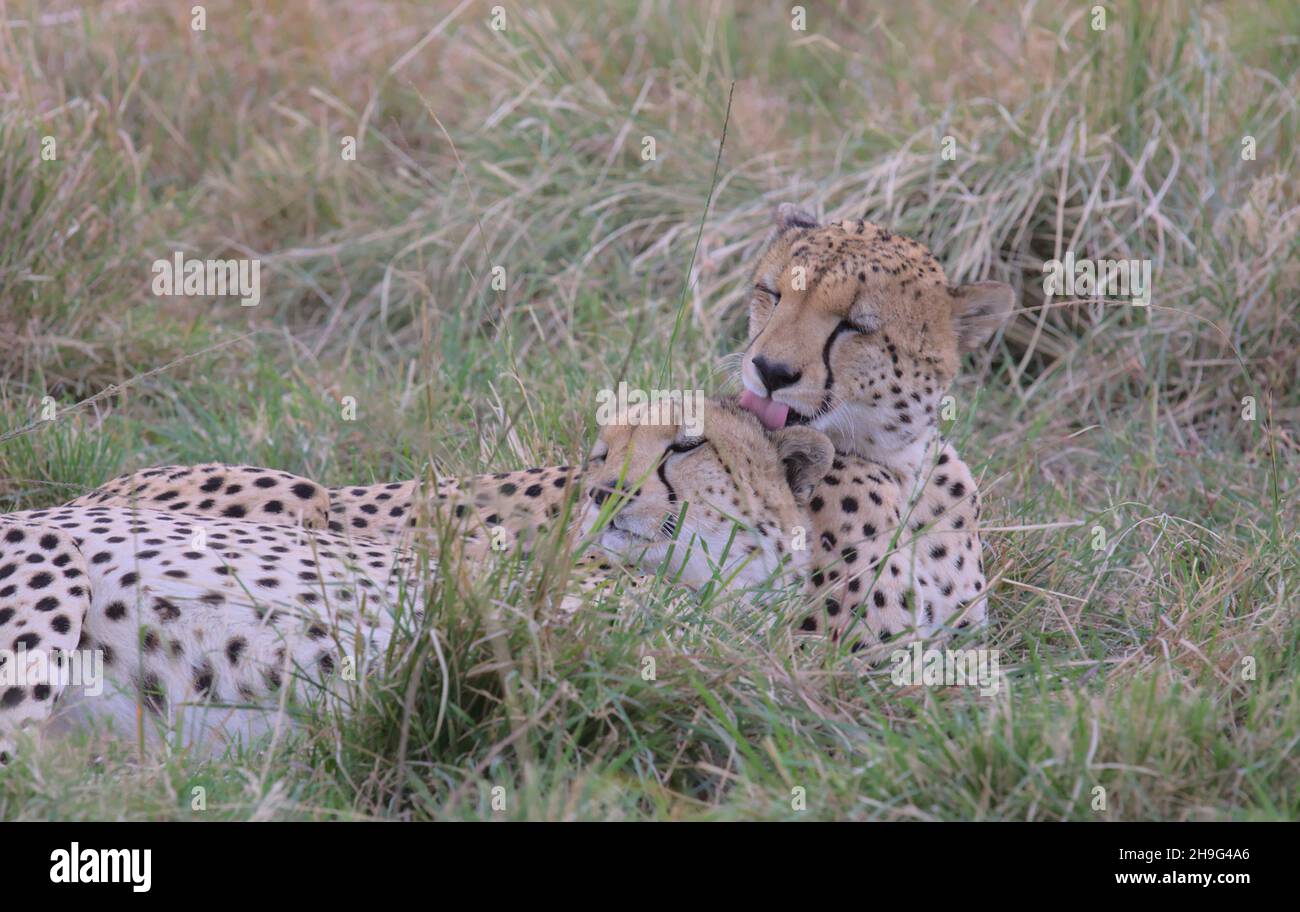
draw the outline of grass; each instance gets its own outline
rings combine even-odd
[[[1021,312],[956,384],[958,449],[983,481],[992,629],[1010,687],[991,699],[964,688],[903,689],[816,650],[792,650],[789,629],[670,589],[595,605],[570,627],[539,627],[536,612],[557,586],[552,561],[512,567],[439,592],[436,607],[347,719],[319,716],[271,747],[224,758],[148,753],[86,733],[47,742],[0,775],[0,818],[478,818],[1293,819],[1300,815],[1300,652],[1295,351],[1300,346],[1296,111],[1300,16],[1294,3],[1110,4],[1104,32],[1077,3],[945,3],[856,15],[809,3],[807,32],[793,32],[786,14],[729,3],[507,4],[507,30],[491,30],[486,6],[392,2],[207,3],[207,32],[191,32],[187,5],[0,1],[0,433],[34,422],[47,395],[64,410],[58,420],[0,444],[0,511],[56,504],[140,465],[219,459],[270,465],[336,484],[572,461],[590,445],[594,392],[619,381],[653,385],[671,349],[675,385],[729,389],[720,361],[744,338],[745,281],[776,203],[791,200],[830,216],[868,216],[931,244],[954,281],[993,277],[1016,285]],[[1043,297],[1041,262],[1064,255],[1152,259],[1153,306]],[[180,249],[195,257],[259,256],[263,303],[151,296],[149,264]],[[731,80],[736,88],[713,203],[704,216]],[[57,161],[40,160],[42,136],[56,137]],[[340,157],[342,136],[358,137],[356,161]],[[75,411],[71,406],[115,384],[123,388]],[[956,140],[956,160],[939,157],[943,136]],[[491,289],[493,266],[505,267],[506,290]],[[356,399],[356,421],[342,419],[342,397]]]

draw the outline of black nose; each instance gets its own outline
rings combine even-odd
[[[769,395],[778,390],[793,385],[801,378],[801,371],[794,371],[784,364],[774,363],[762,356],[758,356],[753,359],[754,366],[763,381]]]
[[[603,483],[596,485],[591,491],[591,497],[598,506],[602,505],[614,492],[626,493],[628,489],[616,479],[609,479]]]

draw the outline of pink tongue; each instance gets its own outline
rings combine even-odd
[[[740,407],[749,411],[758,417],[761,423],[769,430],[776,430],[784,427],[790,408],[784,404],[775,402],[770,398],[760,397],[745,389],[739,399]]]

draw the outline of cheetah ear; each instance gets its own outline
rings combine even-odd
[[[791,203],[782,203],[777,207],[775,215],[776,226],[779,231],[784,231],[790,228],[815,228],[819,225],[815,216]]]
[[[831,442],[824,434],[809,427],[796,425],[772,432],[772,437],[783,465],[788,482],[797,502],[801,505],[807,505],[814,488],[831,469],[834,455],[834,448]]]
[[[1008,284],[995,282],[978,282],[949,288],[951,314],[960,349],[966,351],[978,349],[1009,316],[1014,302],[1013,290]]]

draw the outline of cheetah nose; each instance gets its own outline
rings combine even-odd
[[[627,488],[616,479],[610,479],[595,486],[591,491],[591,496],[597,506],[601,506],[613,493],[627,493]]]
[[[793,371],[789,366],[779,363],[775,363],[760,355],[755,357],[752,362],[767,390],[768,398],[777,390],[793,385],[802,377],[802,371]]]

